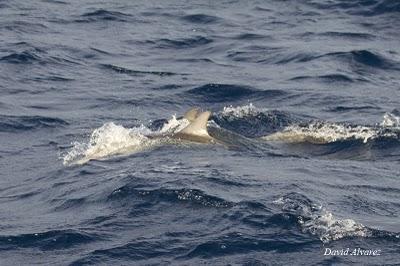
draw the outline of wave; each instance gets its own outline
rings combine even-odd
[[[119,242],[119,244],[109,248],[105,247],[91,251],[83,257],[74,261],[70,264],[71,266],[99,264],[115,265],[126,264],[132,264],[155,265],[160,265],[160,257],[164,264],[172,259],[167,258],[169,257],[176,256],[185,251],[186,248],[182,245],[181,241],[169,241],[166,243],[163,241],[141,237],[141,238],[133,240],[129,243],[123,243]],[[126,261],[126,263],[120,262],[122,261]]]
[[[67,77],[65,77],[58,75],[48,75],[50,76],[36,77],[31,80],[34,80],[40,82],[46,82],[50,81],[59,82],[70,82],[75,80],[75,79]]]
[[[353,51],[339,52],[333,52],[321,54],[305,53],[297,52],[290,54],[277,54],[270,58],[270,61],[276,64],[301,63],[305,63],[326,58],[330,58],[332,60],[339,60],[344,62],[353,67],[357,67],[362,66],[383,69],[388,69],[399,70],[400,68],[399,63],[390,59],[383,55],[376,52],[365,50],[351,50]],[[344,78],[347,80],[347,77]]]
[[[399,69],[398,64],[385,57],[382,55],[366,50],[356,50],[346,53],[333,53],[332,55],[343,57],[347,57],[348,59],[356,61],[356,62],[367,66],[379,68],[386,69],[394,68]]]
[[[245,97],[249,101],[249,97],[256,98],[265,98],[272,99],[276,97],[280,97],[287,94],[286,92],[279,90],[259,90],[255,88],[249,86],[245,86],[229,84],[216,84],[212,83],[208,84],[188,90],[184,93],[190,95],[190,99],[193,99],[193,95],[198,99],[208,102],[216,103],[217,102],[224,102],[241,100]]]
[[[333,31],[329,31],[325,32],[307,32],[300,35],[302,37],[320,37],[318,36],[325,37],[340,38],[344,39],[355,40],[372,40],[377,38],[376,36],[368,33],[353,32]]]
[[[13,236],[0,236],[0,250],[13,250],[23,248],[38,248],[41,250],[52,250],[69,248],[94,241],[100,238],[98,235],[90,234],[81,231],[73,230],[54,230],[41,233],[24,234]]]
[[[159,48],[163,49],[184,49],[197,47],[202,46],[209,44],[213,42],[213,40],[209,38],[201,36],[195,36],[195,37],[179,39],[161,39],[157,40],[154,44]]]
[[[163,71],[148,71],[138,70],[134,70],[127,68],[110,64],[101,64],[100,66],[105,69],[114,71],[118,73],[126,74],[134,76],[152,75],[163,76],[168,76],[179,75],[176,73],[169,72]]]
[[[388,0],[380,0],[382,1],[377,1],[376,5],[373,8],[371,12],[367,13],[369,15],[378,15],[390,13],[396,13],[400,12],[400,4],[398,1]]]
[[[356,111],[371,110],[380,110],[380,108],[376,106],[370,105],[352,106],[344,106],[340,105],[332,108],[329,108],[329,111],[336,112],[346,112],[354,110]]]
[[[229,50],[226,56],[230,59],[237,62],[263,63],[266,64],[273,63],[277,55],[277,53],[282,51],[283,49],[279,47],[275,47],[255,45],[248,45],[250,46],[243,47],[239,50]]]
[[[48,47],[37,47],[29,43],[25,42],[19,42],[7,44],[7,51],[10,54],[0,57],[0,63],[19,64],[24,64],[22,65],[31,64],[38,64],[44,66],[47,64],[73,64],[74,66],[81,63],[73,61],[64,56],[54,56],[47,52]],[[61,47],[59,48],[65,50],[69,48],[65,46]]]
[[[111,201],[115,201],[119,203],[124,199],[128,199],[130,201],[134,198],[140,198],[144,200],[148,203],[157,204],[161,202],[178,203],[187,203],[191,205],[201,205],[205,207],[222,208],[232,207],[235,204],[215,196],[209,195],[202,191],[198,189],[190,189],[186,188],[172,189],[167,188],[151,189],[141,189],[133,187],[126,185],[115,190],[109,195],[108,200]]]
[[[288,241],[285,239],[279,240],[271,239],[270,235],[264,235],[265,239],[261,238],[258,236],[249,235],[245,233],[234,232],[223,235],[212,240],[204,241],[197,245],[184,256],[178,259],[189,259],[198,257],[209,260],[214,257],[224,257],[224,262],[229,255],[245,254],[248,256],[248,252],[286,252],[290,250],[290,252],[299,252],[304,250],[304,245],[309,244],[313,241],[299,240],[299,239]],[[249,263],[248,257],[242,265],[266,265],[263,263]],[[221,262],[216,265],[222,265],[225,263]],[[237,263],[237,257],[233,260]],[[277,233],[281,235],[281,232]],[[277,265],[273,263],[272,265]]]
[[[229,130],[235,132],[244,136],[254,138],[263,136],[266,134],[278,131],[291,124],[299,120],[293,116],[285,112],[255,107],[251,102],[250,104],[236,107],[230,106],[224,107],[222,111],[213,116],[213,120],[220,126]]]
[[[179,89],[183,87],[182,85],[174,84],[166,84],[168,85],[164,85],[157,87],[151,89],[155,90],[159,90],[161,91],[166,90],[174,90]]]
[[[234,36],[234,39],[241,40],[246,40],[244,41],[252,40],[267,39],[272,38],[269,36],[260,34],[252,33],[243,33]]]
[[[52,203],[54,205],[53,209],[55,212],[67,210],[70,210],[74,208],[78,208],[83,206],[83,205],[88,203],[87,198],[83,197],[81,198],[75,198],[63,200],[60,204],[57,204],[59,200],[53,200]]]
[[[41,57],[36,53],[32,51],[24,51],[20,52],[12,53],[6,56],[4,56],[0,58],[0,62],[4,62],[14,64],[25,64],[32,63],[36,62],[41,61]]]
[[[191,89],[185,92],[188,94],[194,95],[198,97],[202,97],[207,99],[210,101],[228,101],[255,94],[257,90],[251,87],[247,86],[243,86],[224,84],[207,84],[202,86]]]
[[[68,5],[68,2],[66,2],[58,0],[43,0],[43,2],[51,4],[62,5]]]
[[[0,132],[16,132],[29,130],[43,128],[53,128],[68,125],[67,121],[57,118],[37,116],[14,116],[0,115]]]
[[[351,68],[359,69],[360,68],[382,69],[389,70],[400,70],[400,64],[398,61],[391,59],[391,56],[376,51],[364,50],[339,51],[323,53],[296,51],[292,52],[288,51],[281,51],[281,49],[276,49],[264,47],[263,49],[256,49],[253,47],[249,47],[250,51],[229,51],[226,56],[234,61],[283,65],[295,63],[299,64],[317,61],[338,61],[347,65]],[[293,80],[312,78],[318,78],[327,81],[332,81],[351,82],[355,80],[365,81],[359,78],[356,79],[341,73],[333,73],[329,74],[316,76],[301,76],[293,78]]]
[[[25,33],[33,34],[31,33],[41,34],[45,32],[45,31],[49,29],[44,25],[40,23],[36,23],[23,21],[14,21],[7,23],[3,23],[0,27],[14,33],[18,32],[19,33]]]
[[[314,60],[320,56],[313,54],[315,53],[303,52],[295,52],[293,53],[278,54],[271,58],[271,62],[278,64],[298,63],[303,63],[308,62]]]
[[[13,52],[8,55],[4,56],[0,58],[0,63],[19,64],[35,64],[37,63],[41,65],[49,64],[50,63],[59,64],[63,63],[76,65],[78,63],[64,58],[52,56],[46,56],[44,52],[40,49],[29,49],[19,52]],[[41,80],[45,78],[38,77],[34,80]],[[59,79],[65,80],[61,78]],[[58,77],[55,78],[58,79]]]
[[[329,83],[336,82],[354,82],[354,79],[353,79],[347,75],[341,74],[327,74],[329,75],[310,76],[299,76],[289,79],[294,81],[299,80],[307,80],[311,79],[312,80],[314,79],[319,80],[323,82]]]
[[[78,19],[74,21],[76,22],[90,22],[109,21],[126,22],[132,19],[131,15],[120,12],[114,11],[110,11],[102,9],[101,9],[91,12],[83,13],[85,14],[81,15],[81,19]]]
[[[189,15],[186,15],[180,18],[183,20],[187,22],[198,24],[209,24],[218,22],[222,19],[221,18],[214,16],[203,14],[193,14]]]
[[[398,1],[388,0],[370,0],[366,1],[362,0],[349,1],[343,0],[335,0],[337,1],[325,2],[321,2],[313,1],[309,3],[318,8],[326,10],[340,9],[348,13],[353,15],[374,16],[395,13],[400,12],[400,4]]]

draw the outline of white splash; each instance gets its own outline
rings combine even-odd
[[[186,119],[185,118],[179,119],[176,118],[176,115],[173,115],[171,119],[165,124],[163,126],[159,133],[173,133],[181,131],[184,128],[188,125],[189,125],[190,122]]]
[[[144,132],[148,131],[148,129],[143,127],[129,129],[119,125],[114,124],[112,121],[94,130],[91,135],[88,143],[83,143],[75,142],[71,151],[64,156],[64,165],[72,164],[74,163],[81,164],[93,159],[98,159],[112,155],[138,151],[142,150],[150,144],[151,140],[144,136]]]
[[[64,165],[83,164],[94,159],[102,159],[114,155],[125,155],[143,151],[154,147],[168,141],[168,138],[149,138],[148,135],[162,135],[178,131],[189,123],[186,119],[177,120],[174,115],[163,127],[160,131],[152,131],[148,128],[142,125],[138,127],[128,128],[109,122],[98,128],[93,131],[88,142],[74,142],[73,147],[63,158]]]
[[[282,141],[292,143],[310,142],[316,144],[322,144],[331,143],[339,141],[343,141],[352,139],[357,140],[361,140],[366,144],[369,140],[373,140],[379,138],[390,138],[399,139],[400,117],[392,113],[384,113],[382,124],[374,126],[369,126],[353,125],[318,121],[305,124],[297,124],[286,127],[281,131],[261,138],[268,141]]]
[[[337,218],[331,213],[321,206],[314,204],[309,205],[294,201],[290,198],[284,198],[282,197],[272,202],[275,204],[282,205],[282,210],[293,212],[298,215],[297,221],[300,226],[303,233],[307,233],[318,236],[321,241],[325,243],[347,237],[367,237],[372,235],[371,230],[359,223],[351,219],[341,219]]]
[[[400,117],[395,115],[396,114],[390,113],[385,113],[383,119],[382,123],[381,124],[382,127],[400,127]]]
[[[286,127],[282,131],[261,138],[271,141],[282,141],[295,143],[302,142],[307,142],[319,144],[336,142],[351,139],[357,139],[361,140],[365,143],[369,140],[378,137],[379,133],[379,130],[372,127],[360,126],[354,126],[323,122],[313,122],[306,125],[294,125]]]
[[[251,103],[247,104],[249,105],[246,105],[234,107],[231,105],[223,108],[223,110],[221,113],[222,115],[227,117],[244,118],[249,116],[253,116],[258,114],[261,112],[265,111],[266,110],[261,110],[257,108]]]
[[[301,227],[303,232],[318,236],[321,241],[325,243],[335,240],[341,239],[347,237],[367,237],[371,235],[370,230],[363,225],[351,219],[339,219],[335,217],[332,213],[322,209],[320,214],[313,216],[309,219],[305,220],[303,217],[299,217],[298,222]]]

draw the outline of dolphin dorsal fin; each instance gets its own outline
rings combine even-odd
[[[184,118],[191,122],[193,122],[196,118],[198,114],[199,110],[200,109],[196,107],[194,108],[193,108],[188,111],[184,114]]]
[[[180,133],[189,135],[204,136],[210,137],[207,130],[207,123],[211,113],[210,111],[205,111],[207,112],[203,112],[197,116],[197,118],[186,127],[178,133]]]

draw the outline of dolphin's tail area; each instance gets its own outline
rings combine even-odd
[[[176,137],[180,138],[189,139],[196,139],[196,141],[205,142],[209,142],[213,140],[213,139],[209,134],[207,128],[207,124],[208,120],[211,115],[211,111],[207,111],[201,113],[187,126],[182,130],[176,134]]]

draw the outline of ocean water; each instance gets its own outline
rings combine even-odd
[[[395,0],[205,1],[20,1],[0,0],[0,265],[349,265],[398,265],[400,261],[400,44],[400,2]],[[202,144],[176,140],[166,137],[151,139],[148,134],[168,135],[177,132],[190,123],[181,116],[193,106],[212,111],[208,126],[209,133],[224,144]],[[332,250],[350,249],[379,250],[379,256],[324,255],[328,247]]]

